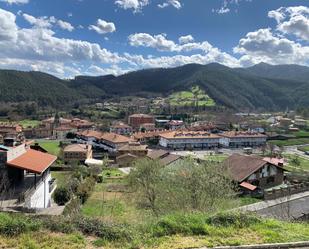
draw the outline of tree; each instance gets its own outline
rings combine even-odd
[[[173,206],[177,209],[205,211],[214,211],[228,204],[234,196],[234,186],[228,172],[224,167],[224,166],[218,163],[210,163],[206,162],[198,163],[192,159],[188,158],[181,161],[172,168],[167,168],[164,174],[167,178],[164,182],[168,184],[164,189],[169,200],[169,207]]]
[[[149,159],[141,159],[134,162],[133,168],[129,175],[129,183],[132,188],[137,192],[139,197],[143,200],[146,200],[146,203],[157,217],[159,213],[159,204],[158,199],[161,190],[160,187],[162,180],[162,173],[161,175],[162,165],[158,161]]]
[[[60,187],[56,188],[54,195],[54,201],[59,205],[64,205],[69,201],[71,197],[71,193],[70,192],[67,188],[63,187]]]

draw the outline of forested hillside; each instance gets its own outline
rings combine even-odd
[[[188,90],[193,86],[198,86],[203,90],[219,105],[235,109],[251,109],[260,108],[270,110],[303,107],[309,107],[309,101],[307,97],[309,93],[309,67],[286,65],[272,66],[264,63],[248,68],[238,68],[234,69],[215,63],[206,65],[192,64],[174,68],[166,68],[148,69],[132,72],[118,76],[109,75],[96,77],[84,76],[79,76],[72,80],[66,81],[44,73],[36,72],[24,72],[8,70],[0,70],[0,100],[13,102],[26,101],[34,101],[41,105],[60,106],[64,104],[68,105],[76,101],[89,100],[93,101],[115,96],[135,96],[141,94],[145,96],[168,96],[175,92]]]

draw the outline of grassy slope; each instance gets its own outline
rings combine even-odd
[[[173,232],[168,236],[157,236],[149,234],[149,230],[140,230],[140,234],[136,234],[134,241],[130,242],[119,241],[109,242],[105,240],[94,237],[89,237],[76,233],[63,234],[59,233],[55,233],[45,230],[33,232],[26,232],[18,236],[10,237],[0,236],[0,247],[7,248],[65,248],[69,249],[90,248],[95,248],[95,245],[102,247],[111,249],[122,248],[175,249],[199,247],[206,246],[210,247],[224,245],[236,245],[300,241],[304,241],[309,240],[309,228],[308,224],[282,222],[274,220],[263,220],[259,222],[246,225],[217,225],[205,223],[199,219],[199,215],[190,215],[183,219],[177,216],[168,216],[163,218],[151,228],[154,233],[163,232]],[[162,229],[162,224],[169,224],[164,231]],[[197,234],[201,232],[204,235],[193,235],[190,230]]]
[[[191,91],[183,91],[174,93],[170,95],[168,99],[171,105],[178,106],[191,106],[195,105],[195,100],[198,106],[215,106],[215,104],[214,100],[209,97],[203,90],[199,89],[199,87],[193,87],[192,86]],[[195,94],[196,95],[196,101],[195,99]]]
[[[44,149],[48,151],[48,153],[50,153],[54,155],[58,156],[60,152],[59,141],[45,140],[46,141],[40,140],[39,142],[39,146],[40,144]]]

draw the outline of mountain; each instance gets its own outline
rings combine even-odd
[[[256,76],[268,78],[280,79],[293,80],[307,82],[309,81],[309,68],[305,66],[295,65],[272,65],[265,63],[260,63],[248,68],[239,68],[238,70],[241,72],[246,72]]]
[[[118,76],[109,75],[96,77],[86,76],[78,76],[74,79],[69,81],[62,80],[47,74],[38,72],[24,72],[8,70],[0,70],[0,98],[5,101],[17,101],[31,100],[43,105],[55,105],[68,104],[85,99],[93,101],[114,96],[167,96],[175,92],[187,90],[196,85],[200,86],[218,105],[236,109],[252,109],[259,108],[269,110],[301,107],[309,107],[309,77],[309,68],[295,65],[285,65],[273,66],[266,64],[259,64],[249,68],[230,68],[216,63],[212,63],[207,65],[191,64],[173,68],[158,68],[141,70]]]
[[[107,94],[112,95],[136,95],[141,93],[158,94],[168,95],[177,91],[187,90],[194,85],[200,86],[217,104],[237,109],[242,109],[246,108],[251,109],[257,108],[270,109],[280,109],[288,107],[293,108],[297,106],[308,105],[304,92],[308,92],[309,82],[298,81],[290,79],[269,78],[264,76],[259,76],[248,69],[234,69],[215,63],[206,65],[190,64],[174,68],[163,68],[140,70],[109,79],[98,77],[92,77],[82,83],[85,84],[94,84],[101,89]]]
[[[57,107],[77,100],[82,97],[78,92],[73,89],[69,88],[66,82],[48,74],[39,72],[26,72],[11,70],[0,70],[0,102],[12,102],[31,101],[35,101],[39,104],[44,106],[48,105]]]

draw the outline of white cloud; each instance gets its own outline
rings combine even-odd
[[[182,7],[182,5],[180,1],[178,0],[167,0],[167,1],[157,5],[160,8],[165,8],[171,6],[177,9],[183,8]]]
[[[101,19],[98,19],[96,25],[91,25],[89,26],[89,30],[93,30],[100,34],[112,33],[112,32],[116,31],[116,27],[115,27],[114,23],[105,21]]]
[[[309,56],[309,47],[305,46],[285,38],[280,37],[273,34],[269,28],[267,29],[260,29],[254,32],[250,32],[243,38],[239,42],[238,46],[234,48],[234,52],[237,53],[242,54],[241,63],[252,64],[260,62],[265,62],[273,64],[307,64]]]
[[[195,50],[200,50],[206,52],[212,47],[207,41],[201,42],[202,43],[196,42],[188,42],[190,41],[188,40],[194,41],[192,36],[181,37],[179,38],[183,38],[179,40],[180,44],[176,44],[174,41],[166,39],[166,34],[152,35],[145,33],[135,33],[137,34],[133,34],[128,37],[130,45],[133,46],[138,47],[142,46],[143,47],[148,47],[157,49],[158,51],[173,52],[187,52]],[[181,40],[184,41],[184,40],[188,41],[187,43],[181,43]]]
[[[1,2],[5,2],[9,4],[25,4],[29,3],[29,0],[0,0]]]
[[[29,23],[34,26],[42,28],[48,28],[52,27],[52,23],[56,22],[54,17],[39,17],[37,18],[31,15],[25,13],[21,15],[23,16],[23,18]]]
[[[49,17],[45,16],[41,17],[35,17],[31,15],[24,13],[22,15],[25,20],[32,25],[38,28],[52,28],[54,24],[58,25],[61,29],[71,32],[74,30],[74,27],[68,22],[61,20],[56,19],[54,16]]]
[[[60,28],[64,30],[66,30],[70,32],[71,32],[75,29],[74,28],[69,22],[67,22],[61,20],[57,20],[57,23]]]
[[[103,75],[107,75],[111,74],[116,76],[119,75],[126,73],[132,70],[128,69],[123,69],[117,65],[112,65],[109,67],[102,67],[95,65],[91,65],[85,72],[85,74],[94,76]]]
[[[189,43],[194,42],[194,39],[192,35],[188,35],[184,36],[179,37],[179,39],[178,39],[180,44],[185,44]]]
[[[17,37],[17,28],[18,30],[16,23],[15,24],[16,17],[13,13],[0,9],[0,44],[4,41],[16,41]]]
[[[141,11],[143,7],[147,6],[149,4],[149,0],[115,0],[115,4],[119,7],[126,10],[128,9],[132,9],[134,13],[139,12]]]
[[[277,22],[277,30],[283,33],[284,34],[291,34],[303,40],[309,41],[309,7],[301,6],[298,6],[294,7],[282,7],[276,10],[273,10],[268,13],[269,18],[274,18]]]

